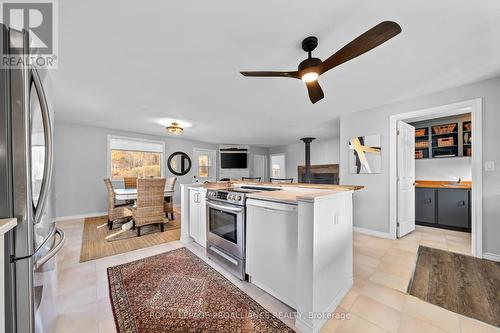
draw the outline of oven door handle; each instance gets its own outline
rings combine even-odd
[[[207,205],[210,207],[217,209],[229,211],[234,212],[243,212],[243,208],[229,207],[231,206],[215,204],[211,202],[207,202]]]

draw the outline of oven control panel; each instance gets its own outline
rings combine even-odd
[[[208,191],[206,195],[210,198],[228,202],[239,203],[243,204],[244,198],[244,196],[240,194],[237,194],[225,191]]]

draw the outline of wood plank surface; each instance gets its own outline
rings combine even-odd
[[[446,251],[420,246],[415,271],[408,290],[411,295],[454,312],[500,327],[500,263]]]

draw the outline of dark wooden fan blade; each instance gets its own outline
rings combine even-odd
[[[391,39],[402,31],[400,26],[396,23],[391,21],[384,21],[362,34],[324,61],[318,66],[321,74],[341,64],[361,55]]]
[[[324,94],[322,89],[317,80],[309,82],[306,82],[306,84],[310,99],[313,104],[320,100],[324,98]]]
[[[251,77],[282,77],[299,78],[298,76],[298,72],[296,71],[289,72],[271,71],[241,71],[243,72],[239,72],[244,76]]]

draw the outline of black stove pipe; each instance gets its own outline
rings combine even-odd
[[[299,139],[305,143],[305,170],[304,183],[310,183],[311,181],[311,171],[310,150],[310,143],[316,139],[311,137],[308,137]]]

